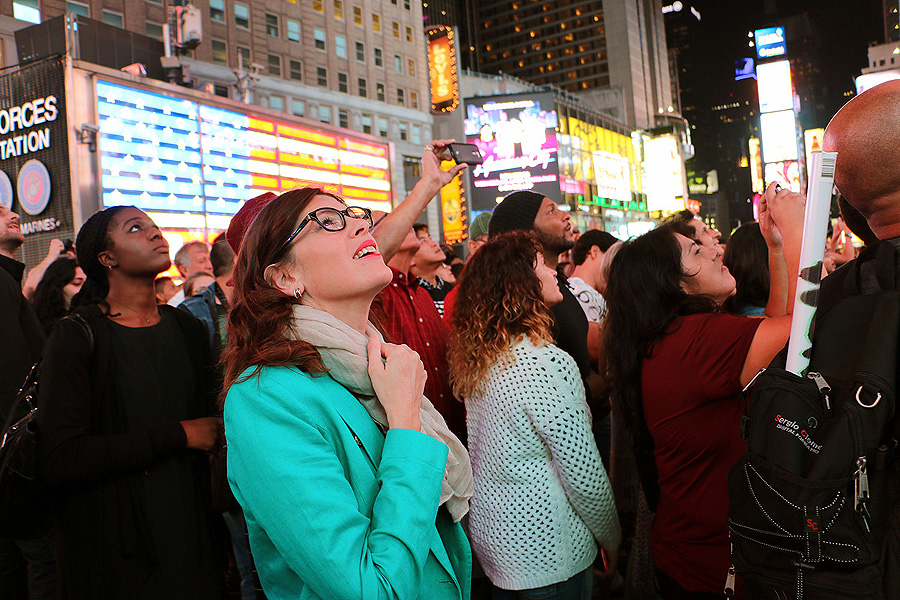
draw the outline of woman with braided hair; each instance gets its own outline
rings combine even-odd
[[[219,420],[212,418],[215,392],[212,385],[207,337],[201,323],[187,312],[155,304],[154,278],[170,266],[168,243],[150,218],[138,208],[124,206],[106,209],[88,219],[77,235],[77,258],[87,278],[81,290],[72,300],[72,310],[82,318],[87,328],[68,318],[56,326],[44,350],[39,401],[39,461],[44,479],[56,488],[58,581],[62,598],[217,598],[222,597],[212,548],[207,453],[217,444]]]

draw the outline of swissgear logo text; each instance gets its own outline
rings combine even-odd
[[[776,428],[789,433],[798,439],[804,446],[807,450],[815,454],[819,454],[822,448],[822,445],[815,443],[811,437],[810,432],[806,429],[799,426],[796,421],[788,420],[779,414],[775,416]]]

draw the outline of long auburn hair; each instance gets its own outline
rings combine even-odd
[[[641,372],[644,359],[648,357],[654,344],[667,333],[671,324],[682,316],[693,314],[719,312],[720,308],[709,298],[686,293],[681,286],[682,280],[690,276],[682,270],[680,246],[671,227],[662,226],[637,238],[624,243],[612,262],[606,294],[608,311],[601,336],[601,356],[605,362],[601,367],[611,387],[612,405],[638,445],[650,440],[643,414],[641,386]]]
[[[500,361],[511,357],[509,350],[512,343],[519,336],[526,336],[535,344],[552,341],[552,316],[543,299],[540,281],[534,270],[535,261],[542,248],[530,233],[515,231],[494,236],[472,256],[463,271],[459,286],[458,299],[454,308],[448,346],[449,379],[455,395],[462,398],[471,395],[481,382],[490,367]]]
[[[221,358],[225,373],[222,398],[247,368],[255,367],[248,377],[256,374],[265,366],[294,366],[307,373],[315,374],[327,372],[316,348],[311,344],[302,340],[290,339],[284,335],[291,325],[293,307],[299,300],[280,291],[266,279],[265,273],[267,266],[275,264],[288,264],[291,259],[290,246],[284,243],[296,227],[301,214],[316,195],[331,196],[343,204],[344,200],[319,188],[307,187],[286,192],[274,199],[262,209],[249,228],[241,244],[233,276],[234,293],[228,316],[227,340]]]

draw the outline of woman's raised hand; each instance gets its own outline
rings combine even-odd
[[[368,355],[368,372],[375,392],[385,411],[389,428],[403,428],[421,430],[419,412],[427,375],[423,364],[417,353],[404,345],[398,345],[382,342],[377,335],[371,334],[367,345]]]
[[[205,417],[180,422],[185,432],[187,440],[187,448],[200,450],[207,452],[212,452],[216,447],[219,437],[221,427],[222,419],[217,417]]]
[[[462,171],[468,167],[465,163],[454,165],[446,170],[441,169],[441,164],[442,160],[451,160],[447,148],[455,140],[451,139],[441,139],[437,140],[432,140],[425,148],[425,152],[422,159],[423,169],[422,180],[430,179],[435,181],[439,188],[449,184]]]

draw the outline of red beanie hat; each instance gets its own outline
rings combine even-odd
[[[266,192],[265,193],[246,201],[239,211],[233,217],[225,233],[226,241],[235,253],[239,253],[240,247],[247,231],[263,208],[269,204],[272,200],[278,197],[274,192]]]

